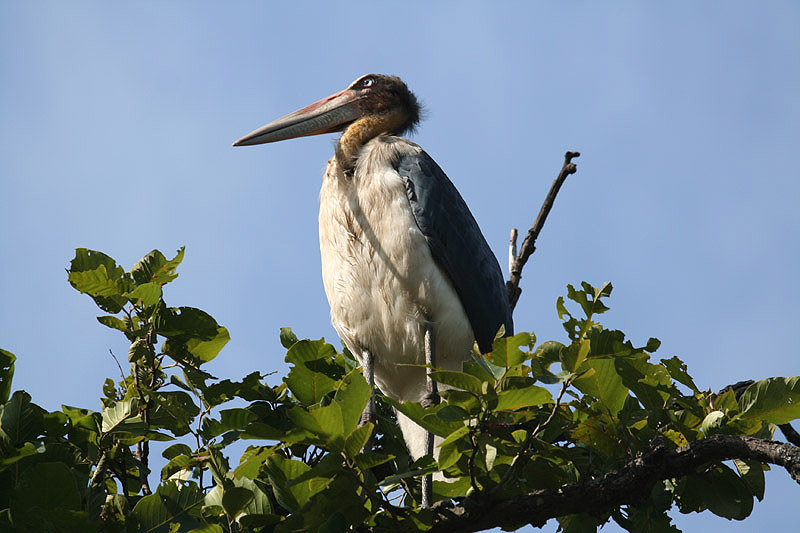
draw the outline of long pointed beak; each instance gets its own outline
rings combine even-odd
[[[268,143],[294,138],[341,131],[345,125],[357,119],[360,115],[357,103],[358,92],[348,89],[339,92],[276,120],[246,135],[234,142],[232,146],[244,146]]]

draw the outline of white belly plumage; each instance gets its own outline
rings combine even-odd
[[[320,238],[323,280],[330,307],[333,325],[350,351],[361,359],[365,349],[374,355],[375,382],[384,394],[401,401],[419,401],[425,393],[425,372],[423,368],[403,365],[424,365],[424,327],[427,320],[434,326],[436,367],[460,370],[462,362],[470,357],[474,336],[461,302],[451,283],[433,259],[429,247],[412,214],[402,178],[390,165],[396,149],[420,150],[414,143],[383,143],[378,137],[364,146],[353,176],[344,178],[337,170],[335,158],[329,162],[320,196]]]

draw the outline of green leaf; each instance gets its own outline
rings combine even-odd
[[[92,297],[99,306],[105,310],[112,313],[118,313],[126,302],[123,298],[117,285],[117,280],[111,278],[104,265],[100,265],[97,269],[84,272],[69,272],[68,277],[69,281],[75,289]]]
[[[155,533],[167,533],[171,531],[170,524],[180,523],[181,528],[187,529],[200,526],[199,516],[201,507],[204,502],[204,497],[198,486],[194,483],[166,482],[159,487],[155,493],[144,497],[137,503],[130,515],[138,521],[140,532]]]
[[[177,443],[172,445],[165,449],[162,453],[162,457],[168,460],[172,459],[180,455],[184,455],[191,456],[192,452],[191,448],[187,445],[182,443]]]
[[[343,434],[348,435],[354,431],[360,421],[362,413],[366,407],[372,393],[371,388],[362,374],[360,369],[353,369],[343,378],[342,385],[336,392],[334,398],[334,402],[338,403],[342,412]]]
[[[324,479],[320,482],[319,478],[309,480],[304,483],[289,485],[289,481],[298,478],[303,474],[310,470],[309,466],[300,461],[285,458],[278,454],[270,456],[265,464],[265,468],[278,503],[283,507],[292,512],[296,512],[312,496],[325,488],[327,484]]]
[[[216,524],[206,524],[199,527],[192,529],[187,533],[224,533],[222,527]]]
[[[248,409],[240,408],[220,410],[220,421],[210,418],[204,418],[202,434],[207,440],[229,431],[244,430],[249,424],[257,419],[257,415]]]
[[[759,501],[763,501],[765,490],[765,483],[764,468],[761,463],[755,460],[750,460],[732,459],[740,476],[752,493]]]
[[[605,413],[601,413],[590,417],[580,422],[572,429],[571,434],[575,440],[584,444],[592,450],[609,457],[616,457],[624,455],[625,448],[621,446],[620,436],[617,429],[615,420]]]
[[[293,332],[291,328],[287,327],[280,327],[280,340],[282,345],[287,349],[291,348],[294,344],[298,342],[298,338]]]
[[[234,486],[223,490],[222,505],[226,512],[230,516],[235,517],[254,499],[254,492],[244,487],[238,487]]]
[[[752,512],[753,504],[753,498],[745,481],[724,464],[715,464],[708,467],[707,473],[690,476],[681,481],[682,490],[679,491],[679,504],[682,512],[699,511],[707,509],[719,516],[730,519],[743,520]]]
[[[622,379],[617,372],[613,359],[590,359],[586,363],[595,373],[585,374],[581,377],[574,380],[572,384],[582,392],[597,398],[614,416],[620,411],[628,394],[628,390],[623,383]]]
[[[350,458],[356,457],[361,452],[371,436],[374,429],[374,424],[370,423],[366,423],[366,424],[355,429],[352,433],[348,435],[345,441],[345,451]]]
[[[447,404],[437,411],[436,415],[439,419],[452,422],[465,420],[471,418],[471,414],[464,409],[456,405],[451,405]]]
[[[395,459],[395,455],[377,453],[375,452],[365,452],[355,456],[355,460],[357,467],[363,471],[370,469]]]
[[[56,439],[65,436],[69,431],[72,425],[67,415],[62,412],[55,411],[57,412],[45,413],[43,414],[46,435],[51,438]]]
[[[273,522],[267,518],[273,511],[269,498],[266,493],[261,487],[262,483],[253,481],[245,477],[240,479],[235,479],[236,487],[242,487],[251,491],[253,497],[244,509],[238,519],[246,531],[249,524],[253,527]]]
[[[613,289],[612,285],[608,282],[603,284],[600,288],[596,288],[584,281],[582,284],[582,290],[577,290],[571,285],[567,285],[568,293],[568,298],[578,303],[584,312],[587,319],[591,319],[592,315],[602,313],[610,309],[600,300],[604,297],[609,297]]]
[[[535,386],[531,386],[521,389],[511,389],[502,391],[498,393],[498,402],[495,409],[499,411],[502,410],[513,410],[525,407],[538,406],[554,402],[551,394],[546,388]]]
[[[200,412],[200,408],[194,403],[193,397],[183,391],[160,391],[149,396],[155,405],[150,414],[150,426],[157,428],[162,428],[170,430],[177,436],[182,436],[189,432],[189,425]]]
[[[496,379],[492,367],[500,369],[497,365],[490,365],[483,356],[474,360],[468,360],[463,362],[462,367],[463,372],[467,373],[477,378],[482,382],[487,382],[493,385]]]
[[[469,433],[469,427],[465,425],[461,425],[459,428],[449,434],[439,445],[440,447],[444,447],[450,444],[463,437]]]
[[[44,432],[44,417],[45,411],[37,405],[32,403],[30,395],[24,391],[15,391],[8,401],[0,407],[0,434],[6,438],[12,446],[20,446],[27,441],[33,441]]]
[[[185,247],[181,247],[174,258],[168,261],[162,253],[158,250],[154,250],[137,262],[131,270],[131,273],[136,283],[140,285],[152,282],[158,285],[162,285],[170,282],[179,276],[175,271],[178,265],[181,263],[184,256]]]
[[[444,370],[437,370],[430,373],[431,377],[437,382],[454,387],[459,389],[481,394],[483,389],[483,383],[473,375],[463,372]]]
[[[503,337],[495,340],[493,344],[493,348],[491,353],[487,355],[488,360],[494,365],[505,368],[512,368],[521,364],[531,356],[530,350],[535,343],[535,338],[530,333],[522,332],[510,337]],[[523,346],[529,349],[525,351],[520,350]]]
[[[110,406],[103,409],[102,414],[102,433],[109,433],[122,428],[124,425],[124,431],[128,432],[132,430],[134,426],[129,423],[132,422],[136,424],[135,426],[138,431],[144,431],[144,426],[138,413],[138,399],[133,398],[115,403]]]
[[[302,363],[319,359],[329,359],[335,356],[336,352],[332,345],[325,343],[323,339],[313,341],[305,339],[292,345],[287,352],[285,359],[287,363],[298,365]]]
[[[471,489],[470,480],[468,476],[465,476],[455,481],[449,482],[434,480],[434,501],[453,498],[462,497],[466,496],[467,491]]]
[[[673,357],[669,359],[661,359],[661,363],[666,367],[671,377],[677,381],[690,388],[694,393],[700,392],[687,371],[687,365],[675,355]]]
[[[145,337],[137,337],[131,344],[128,351],[128,360],[132,363],[145,360],[150,353],[154,350]]]
[[[73,428],[82,428],[90,431],[99,433],[100,429],[100,424],[102,420],[100,413],[84,409],[63,405],[62,406],[62,410],[69,418],[72,424]]]
[[[12,521],[19,531],[80,531],[79,527],[83,525],[85,531],[93,529],[88,523],[86,514],[81,511],[81,496],[75,478],[68,466],[60,462],[45,462],[34,465],[25,471],[14,494],[10,511]]]
[[[741,419],[757,419],[778,425],[788,423],[800,417],[800,377],[796,376],[787,378],[783,377],[770,378],[753,383],[742,395],[738,401],[741,408]]]
[[[187,350],[198,360],[205,363],[213,360],[230,340],[230,335],[228,331],[225,327],[217,327],[216,335],[210,339],[205,340],[197,338],[193,338],[186,343]]]
[[[711,435],[716,434],[724,423],[726,416],[722,411],[716,410],[707,414],[701,424],[702,431],[707,435]]]
[[[289,417],[295,425],[319,438],[337,451],[342,451],[344,448],[344,435],[342,411],[339,404],[335,403],[324,407],[316,407],[306,410],[300,407],[293,407],[288,412]]]
[[[161,299],[162,293],[161,285],[155,282],[147,283],[138,286],[132,291],[124,293],[123,296],[129,299],[129,300],[145,307],[149,307],[155,305]]]
[[[441,409],[447,404],[441,404],[425,409],[417,402],[400,402],[388,397],[383,397],[384,401],[392,405],[397,410],[419,425],[423,428],[439,436],[445,437],[460,427],[464,427],[462,422],[450,422],[443,420],[436,416],[437,411]]]
[[[305,362],[300,362],[291,368],[288,375],[284,380],[287,386],[301,403],[307,405],[312,405],[318,403],[323,397],[336,388],[336,380],[321,372],[312,370],[306,366]],[[294,346],[298,346],[302,341]]]
[[[189,455],[177,455],[169,460],[169,462],[161,469],[161,479],[165,480],[174,474],[181,471],[191,469],[188,467],[197,465],[199,463]]]
[[[480,410],[480,402],[476,394],[454,389],[448,389],[440,392],[441,396],[446,399],[448,405],[454,405],[460,407],[472,415],[477,415]]]
[[[174,308],[164,308],[160,311],[157,326],[157,333],[169,339],[196,338],[207,340],[215,339],[219,332],[219,325],[213,317],[204,311],[196,308],[186,306]]]
[[[11,390],[12,382],[15,370],[15,364],[16,356],[12,353],[6,350],[0,349],[0,404],[7,402],[9,398]]]
[[[289,438],[285,430],[273,427],[267,424],[259,422],[253,422],[246,427],[244,431],[239,437],[243,439],[259,439],[285,441]]]
[[[268,456],[276,452],[275,448],[261,446],[257,447],[251,446],[243,453],[239,464],[234,471],[234,479],[240,479],[244,478],[255,479],[259,474],[260,469]]]
[[[589,354],[591,343],[589,339],[583,339],[573,343],[560,351],[560,358],[564,370],[568,372],[575,372],[587,357]]]
[[[25,442],[21,447],[17,448],[12,446],[10,449],[2,449],[2,458],[0,458],[0,471],[26,457],[37,453],[36,447],[30,442]]]

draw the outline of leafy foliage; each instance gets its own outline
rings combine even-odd
[[[184,249],[171,259],[154,250],[127,272],[102,252],[78,249],[69,269],[69,281],[75,289],[90,296],[105,314],[97,321],[127,336],[129,371],[120,380],[106,379],[99,411],[66,406],[52,413],[36,405],[25,391],[10,392],[16,356],[0,349],[0,530],[145,532],[342,531],[357,525],[379,530],[425,530],[432,526],[432,512],[420,508],[420,476],[438,471],[442,479],[433,483],[436,501],[478,494],[500,499],[603,477],[662,441],[671,449],[718,433],[771,438],[776,425],[798,418],[799,378],[774,378],[755,383],[738,399],[732,391],[716,394],[698,389],[680,358],[653,360],[659,340],[637,346],[620,331],[606,329],[596,320],[607,308],[612,285],[572,287],[556,306],[566,332],[566,340],[537,343],[533,332],[495,340],[491,354],[479,355],[459,372],[437,370],[431,374],[442,385],[442,403],[426,408],[377,395],[378,423],[360,425],[361,413],[372,391],[351,356],[320,340],[300,340],[286,327],[279,334],[291,370],[279,385],[269,385],[258,371],[235,381],[213,377],[202,366],[217,357],[229,339],[228,331],[201,309],[166,306],[162,286],[175,280]],[[575,515],[558,517],[561,530],[572,532],[592,531],[612,519],[629,531],[677,531],[667,512],[676,507],[682,513],[708,511],[730,519],[744,520],[764,494],[763,463],[735,460],[732,466],[715,462],[679,478],[658,483],[638,504],[618,507],[601,516]],[[441,438],[437,455],[410,462],[395,419],[396,409]],[[168,440],[159,474],[151,472],[150,442]],[[244,440],[252,442],[235,465],[226,453],[230,444]]]

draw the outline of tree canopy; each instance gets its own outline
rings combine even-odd
[[[26,391],[11,391],[16,356],[0,349],[0,525],[4,531],[145,531],[149,532],[322,531],[478,531],[499,526],[506,530],[556,519],[564,532],[592,531],[611,520],[630,531],[678,531],[669,514],[707,511],[728,519],[745,520],[765,492],[764,470],[777,464],[800,483],[800,447],[772,440],[778,425],[794,440],[789,422],[800,417],[800,377],[781,377],[737,384],[717,393],[700,388],[679,357],[656,358],[660,342],[652,337],[640,346],[599,322],[613,290],[611,284],[570,286],[555,305],[565,331],[564,339],[540,342],[530,331],[496,339],[490,354],[478,354],[458,372],[437,370],[431,374],[444,387],[442,403],[427,408],[378,395],[378,423],[359,424],[371,391],[353,357],[322,340],[298,339],[288,327],[279,336],[290,370],[277,385],[260,369],[236,380],[213,377],[203,366],[220,355],[230,337],[227,330],[200,308],[167,306],[163,287],[176,279],[184,248],[170,259],[154,249],[127,271],[102,252],[78,248],[67,274],[73,288],[91,297],[104,314],[96,320],[124,335],[130,343],[127,365],[103,383],[100,410],[68,406],[52,413],[36,405]],[[395,419],[395,409],[443,439],[437,456],[410,461]],[[429,510],[420,507],[420,478],[439,471],[444,480],[434,482],[435,505]],[[160,461],[150,456],[150,442],[168,442]],[[245,440],[249,446],[237,461],[229,452],[231,444]],[[163,465],[159,474],[150,472],[157,460]]]

